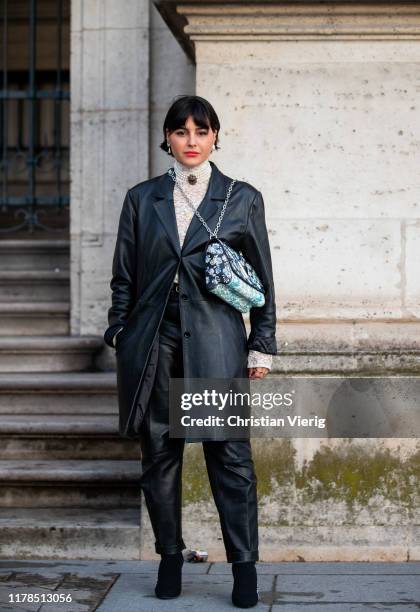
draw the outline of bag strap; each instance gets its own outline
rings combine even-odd
[[[184,196],[196,215],[204,226],[210,235],[210,238],[217,238],[218,230],[219,232],[221,222],[225,213],[226,209],[231,193],[233,186],[237,179],[232,180],[227,192],[227,193],[220,215],[214,231],[212,231],[195,206],[180,185],[180,184],[176,179],[176,174],[171,168],[167,171]]]

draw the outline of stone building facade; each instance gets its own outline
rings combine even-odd
[[[126,190],[140,181],[164,172],[172,162],[159,147],[164,116],[175,94],[196,93],[209,99],[221,118],[220,150],[212,154],[216,164],[227,174],[254,184],[264,195],[275,277],[278,313],[278,354],[271,377],[273,383],[289,373],[311,376],[419,376],[420,279],[416,269],[420,247],[418,150],[420,145],[418,106],[420,51],[420,8],[416,2],[307,2],[182,0],[72,0],[70,8],[70,125],[69,324],[58,361],[45,361],[45,372],[58,371],[67,390],[77,372],[90,370],[72,393],[81,401],[74,413],[105,422],[102,437],[87,427],[86,441],[95,439],[93,453],[83,441],[77,458],[64,450],[52,460],[100,462],[108,453],[106,439],[114,435],[102,482],[94,473],[102,464],[92,462],[84,477],[95,491],[96,506],[74,486],[70,516],[52,511],[61,506],[51,485],[45,500],[53,521],[70,534],[73,517],[78,516],[79,532],[90,536],[69,550],[75,556],[105,556],[111,554],[133,558],[153,556],[153,544],[146,512],[138,518],[139,496],[126,493],[136,488],[138,449],[115,439],[115,403],[114,354],[100,342],[110,302],[110,272],[120,210]],[[403,560],[419,558],[419,443],[414,437],[397,439],[289,438],[253,442],[260,492],[262,560]],[[185,536],[189,546],[207,548],[213,559],[224,559],[215,508],[211,502],[203,464],[198,476],[194,467],[202,461],[201,450],[192,444],[186,454],[184,497]],[[89,523],[93,506],[100,522],[114,521],[114,507],[124,508],[116,523],[120,546],[111,539],[103,546],[103,532]],[[68,427],[71,401],[63,390],[62,427]],[[16,542],[5,547],[5,556],[22,552]],[[26,385],[23,374],[34,368],[29,356],[19,384]],[[59,550],[65,540],[55,538],[51,545]],[[15,508],[17,499],[10,494],[9,508]],[[23,415],[31,397],[19,405]],[[4,370],[20,367],[9,361]],[[33,508],[29,491],[26,508]]]

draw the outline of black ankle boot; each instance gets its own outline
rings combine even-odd
[[[182,587],[182,568],[184,561],[182,553],[179,552],[174,554],[162,554],[158,572],[158,579],[155,588],[155,593],[158,598],[163,599],[169,599],[177,597],[180,595]]]
[[[232,563],[232,571],[234,579],[234,584],[232,592],[232,602],[236,607],[243,608],[247,608],[255,606],[258,602],[257,577],[255,561],[250,562],[244,562]]]

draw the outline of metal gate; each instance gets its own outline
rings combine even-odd
[[[33,232],[37,230],[62,231],[68,227],[69,189],[69,45],[69,2],[64,0],[0,0],[1,11],[0,26],[0,233],[5,234],[22,230]]]

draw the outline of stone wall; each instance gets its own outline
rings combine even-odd
[[[420,469],[420,449],[417,440],[398,440],[394,441],[337,439],[322,441],[311,439],[293,440],[284,438],[271,440],[253,439],[253,454],[258,482],[260,561],[401,561],[419,560],[420,491],[418,486]],[[218,517],[208,482],[201,445],[191,444],[186,447],[183,483],[183,534],[187,547],[207,550],[211,561],[226,559]],[[148,516],[143,512],[142,523],[142,558],[155,558],[152,533]]]
[[[148,0],[125,1],[117,3],[72,0],[72,112],[71,277],[73,334],[103,334],[110,300],[110,271],[120,209],[126,189],[139,181],[163,172],[172,162],[158,147],[164,115],[174,95],[194,92],[211,100],[221,119],[220,149],[212,158],[224,173],[250,182],[264,193],[277,295],[279,356],[274,364],[276,373],[397,374],[402,371],[418,376],[420,283],[417,266],[420,239],[418,158],[420,127],[417,117],[417,95],[420,60],[420,9],[413,3],[265,3],[157,2],[167,25]],[[261,551],[263,560],[419,559],[419,444],[417,440],[285,439],[253,443],[259,485]],[[224,558],[215,507],[211,500],[199,445],[187,447],[184,486],[184,527],[188,545],[207,548],[214,558]],[[148,519],[143,511],[143,556],[154,555]],[[181,47],[166,25],[185,43]],[[105,366],[114,366],[110,352]],[[187,26],[179,31],[180,15]]]
[[[420,123],[416,119],[418,78],[420,62],[420,11],[417,6],[400,3],[361,3],[233,2],[223,5],[206,2],[183,3],[162,0],[158,3],[169,26],[191,46],[196,64],[197,93],[209,99],[221,116],[221,147],[214,160],[227,174],[254,184],[264,195],[277,294],[279,355],[274,370],[280,376],[293,373],[312,375],[418,375],[420,283],[416,268],[420,253],[418,153],[420,142]],[[415,439],[326,439],[299,439],[253,440],[253,448],[259,484],[261,553],[264,560],[407,560],[419,558],[419,441]],[[207,478],[198,446],[192,445],[187,450],[184,521],[188,545],[206,548],[219,559],[224,557],[216,515],[207,484]],[[179,14],[185,19],[185,27],[180,28]]]

